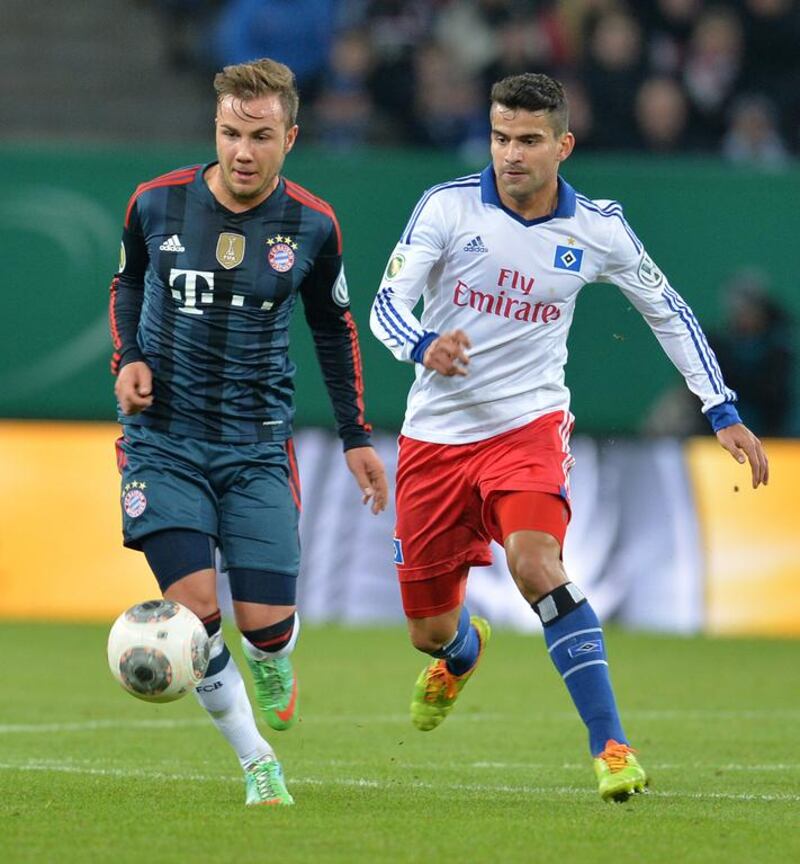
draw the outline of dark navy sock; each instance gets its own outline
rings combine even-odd
[[[448,670],[453,674],[458,676],[463,674],[473,667],[477,660],[480,648],[478,633],[471,623],[469,612],[466,606],[463,606],[460,616],[457,630],[455,635],[451,641],[436,652],[432,652],[432,656],[445,659]]]
[[[224,642],[221,630],[221,613],[218,608],[215,612],[201,619],[204,625],[210,640],[210,657],[208,666],[206,671],[205,678],[209,678],[220,673],[226,666],[230,658],[230,654]]]
[[[609,674],[602,629],[598,618],[580,590],[571,583],[565,583],[532,605],[543,622],[545,640],[551,659],[564,680],[580,716],[587,727],[591,754],[596,756],[603,751],[608,740],[613,739],[621,743],[628,743],[621,725]]]

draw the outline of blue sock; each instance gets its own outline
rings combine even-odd
[[[580,590],[571,583],[565,583],[531,605],[542,620],[546,645],[554,664],[564,680],[580,716],[588,729],[590,750],[594,757],[603,751],[608,740],[613,739],[621,743],[628,743],[619,718],[609,674],[602,629],[598,618]]]
[[[476,630],[470,622],[470,615],[467,607],[463,605],[456,633],[452,640],[436,652],[432,652],[433,657],[445,659],[448,670],[455,675],[462,675],[473,667],[478,657],[480,647],[479,638]]]

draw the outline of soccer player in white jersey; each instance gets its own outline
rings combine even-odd
[[[490,564],[489,540],[501,542],[516,585],[542,621],[546,645],[586,727],[602,799],[623,800],[644,788],[648,780],[622,729],[611,684],[600,622],[580,589],[568,580],[560,555],[570,517],[569,472],[573,462],[568,445],[573,422],[564,375],[567,336],[577,295],[585,283],[614,282],[645,319],[701,404],[722,446],[740,463],[749,460],[754,488],[768,481],[768,462],[760,442],[741,422],[714,356],[693,313],[649,257],[615,201],[593,201],[573,190],[558,174],[574,147],[562,85],[544,75],[522,74],[495,83],[491,93],[491,163],[483,172],[434,186],[421,197],[389,262],[370,315],[372,331],[401,360],[417,366],[399,446],[395,559],[412,644],[433,658],[416,681],[411,710],[413,724],[428,731],[442,723],[477,664],[491,632],[486,620],[470,616],[463,599],[469,567]],[[425,304],[420,321],[411,313],[421,295]]]

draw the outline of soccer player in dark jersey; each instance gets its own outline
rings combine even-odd
[[[348,466],[375,514],[384,509],[388,493],[384,467],[370,444],[370,427],[365,421],[359,345],[343,268],[341,233],[332,207],[279,173],[296,140],[298,99],[293,73],[281,63],[265,59],[226,68],[215,77],[217,162],[179,169],[138,186],[126,211],[119,269],[111,284],[110,319],[114,348],[115,391],[125,432],[118,444],[125,546],[143,551],[164,595],[187,606],[204,621],[212,643],[211,661],[196,696],[236,752],[245,773],[247,804],[293,804],[273,750],[258,732],[241,676],[223,641],[216,589],[215,552],[218,547],[229,575],[236,621],[260,708],[272,729],[288,729],[298,717],[297,682],[289,657],[300,629],[295,603],[299,562],[298,519],[300,488],[292,442],[294,364],[288,358],[289,320],[300,295],[333,407]]]

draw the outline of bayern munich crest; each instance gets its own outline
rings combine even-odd
[[[267,239],[268,253],[268,260],[271,267],[278,272],[283,273],[289,271],[293,266],[295,262],[295,251],[299,245],[289,236],[277,235]]]
[[[131,518],[136,518],[142,515],[146,508],[147,504],[147,500],[143,490],[146,488],[146,483],[134,481],[124,485],[123,492],[123,508],[126,514]]]

